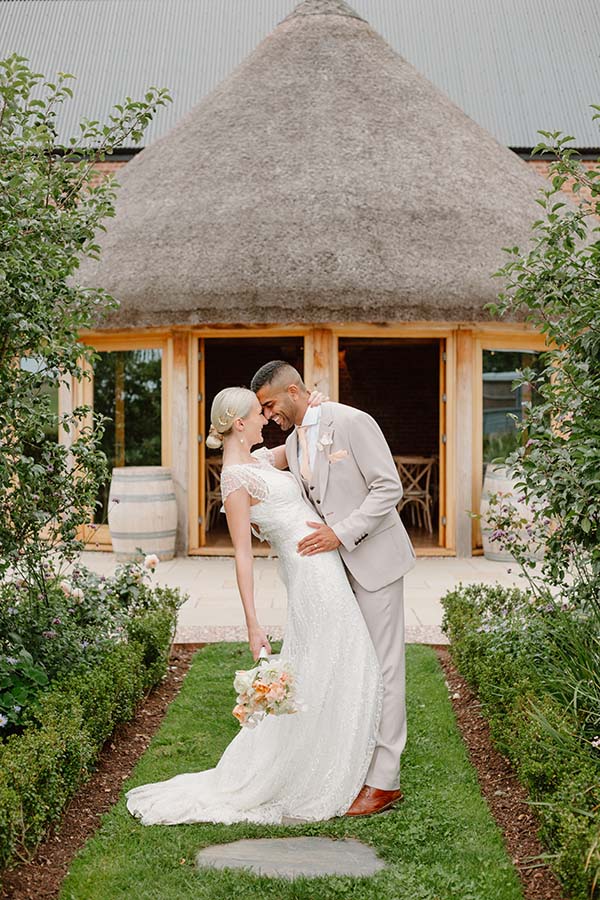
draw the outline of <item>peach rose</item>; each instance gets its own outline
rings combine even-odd
[[[234,716],[242,725],[245,722],[247,717],[247,713],[244,707],[240,705],[236,705],[232,712]]]

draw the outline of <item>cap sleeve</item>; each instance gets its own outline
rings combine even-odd
[[[268,496],[268,487],[266,482],[253,465],[235,465],[223,467],[221,475],[221,490],[223,503],[231,493],[243,487],[251,497],[261,501],[265,500]]]

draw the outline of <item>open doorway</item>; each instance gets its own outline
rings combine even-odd
[[[398,469],[405,493],[399,507],[400,514],[416,549],[425,552],[445,545],[445,530],[445,341],[435,338],[425,339],[348,338],[340,337],[338,346],[339,366],[339,401],[369,412],[379,424],[388,442]]]
[[[304,340],[302,335],[276,337],[220,338],[207,338],[202,341],[203,347],[199,361],[200,371],[199,384],[203,385],[200,403],[200,421],[204,426],[203,434],[207,435],[210,425],[210,410],[213,398],[223,388],[231,386],[249,387],[253,375],[264,363],[274,359],[284,359],[304,375]],[[199,543],[207,552],[228,553],[232,550],[225,517],[221,512],[220,479],[221,452],[208,449],[203,441],[200,446],[199,461],[200,508]],[[286,436],[275,423],[269,423],[263,430],[264,446],[273,447],[282,443]],[[253,538],[255,551],[268,553],[268,546]]]

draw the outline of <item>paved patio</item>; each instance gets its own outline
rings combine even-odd
[[[188,643],[246,639],[243,612],[236,585],[233,557],[179,557],[159,564],[151,580],[157,583],[180,588],[190,596],[179,611],[176,642]],[[520,586],[522,582],[516,566],[475,557],[471,559],[437,558],[421,558],[405,578],[405,614],[407,642],[424,643],[448,643],[441,630],[442,610],[440,599],[447,591],[460,583],[486,582]],[[274,639],[281,638],[286,615],[286,593],[277,571],[277,559],[258,557],[255,561],[255,587],[257,610],[261,624]],[[88,551],[81,554],[81,562],[100,574],[112,574],[117,564],[114,554]]]

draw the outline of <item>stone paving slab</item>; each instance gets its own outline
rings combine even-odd
[[[160,563],[152,578],[153,583],[180,588],[190,596],[179,612],[175,640],[179,643],[199,643],[219,641],[243,641],[247,639],[243,611],[235,580],[233,557],[195,557],[177,557]],[[405,578],[405,617],[407,642],[430,643],[448,643],[441,630],[443,613],[441,597],[460,583],[467,584],[477,582],[496,583],[506,586],[523,586],[523,580],[518,574],[518,566],[475,557],[466,560],[447,557],[422,557]],[[277,558],[262,558],[255,559],[256,606],[262,626],[276,639],[281,637],[285,624],[287,601],[285,589],[279,577]],[[117,564],[113,553],[86,551],[81,554],[81,562],[100,574],[112,574]]]
[[[358,877],[371,876],[385,867],[384,863],[370,847],[355,839],[334,840],[329,838],[310,837],[271,839],[249,839],[203,848],[196,856],[197,868],[236,869],[245,869],[263,876],[293,879],[297,877],[315,877],[331,875],[344,875]]]

